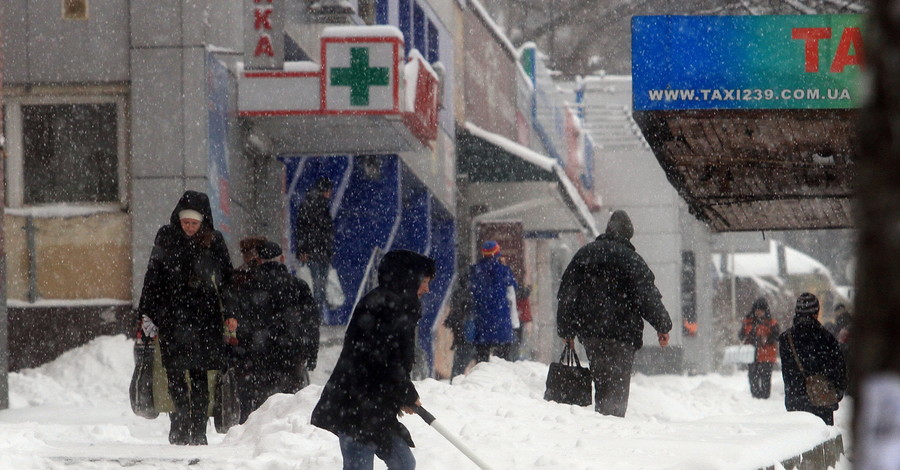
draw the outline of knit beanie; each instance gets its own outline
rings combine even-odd
[[[797,300],[795,310],[795,314],[799,316],[814,316],[818,314],[819,310],[819,302],[815,295],[807,292],[800,295]]]
[[[500,245],[495,241],[491,240],[484,243],[481,249],[482,256],[487,257],[497,256],[500,252]]]
[[[202,214],[195,210],[189,209],[185,209],[179,212],[179,219],[189,219],[198,221],[202,222],[203,218]]]
[[[612,213],[606,229],[607,234],[615,235],[623,238],[627,240],[631,239],[634,233],[633,225],[627,213],[623,210],[617,210]]]
[[[276,243],[272,241],[264,241],[257,249],[257,253],[260,259],[266,261],[275,259],[282,255],[282,250],[280,246]]]

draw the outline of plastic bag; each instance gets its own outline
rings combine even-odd
[[[328,272],[326,291],[326,298],[329,308],[334,309],[341,307],[345,302],[346,299],[342,288],[338,274],[334,267],[330,265]]]
[[[134,356],[135,366],[130,385],[129,392],[132,411],[137,415],[149,419],[153,419],[158,417],[159,413],[154,404],[153,381],[154,351],[155,345],[150,342],[146,342],[139,340],[135,342],[134,351]]]

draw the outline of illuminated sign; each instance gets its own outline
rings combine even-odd
[[[637,16],[632,19],[632,71],[634,110],[699,109],[837,109],[858,107],[863,99],[859,84],[865,62],[861,15],[797,15],[793,16]]]

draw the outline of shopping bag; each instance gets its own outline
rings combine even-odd
[[[836,404],[841,400],[842,396],[834,387],[827,377],[821,374],[810,375],[805,377],[805,384],[807,395],[811,405],[819,407],[828,407]]]
[[[132,411],[137,415],[149,419],[153,419],[159,416],[159,412],[154,405],[153,382],[154,344],[150,342],[146,342],[142,340],[136,340],[133,350],[135,365],[129,389],[130,400]]]
[[[213,418],[215,428],[218,433],[225,433],[233,426],[239,424],[240,416],[240,405],[237,388],[237,382],[234,368],[230,368],[219,373],[216,378],[214,395]]]
[[[338,274],[334,267],[330,265],[328,272],[326,290],[326,298],[329,308],[336,309],[342,306],[346,300],[340,281]]]
[[[575,351],[567,345],[564,349],[559,362],[550,364],[546,383],[545,400],[581,406],[586,406],[592,404],[592,380],[589,368],[582,367]]]
[[[296,272],[297,278],[304,281],[311,289],[313,284],[311,271],[308,265],[304,264],[300,265]]]
[[[160,342],[158,338],[154,338],[152,343],[153,347],[153,368],[152,379],[153,397],[155,408],[159,413],[169,413],[174,411],[174,404],[168,390],[168,382],[166,370],[162,362]],[[210,398],[214,396],[214,392],[218,370],[209,370],[207,373],[207,381]],[[208,414],[212,417],[214,401],[211,398],[208,408]]]

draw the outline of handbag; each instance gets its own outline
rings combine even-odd
[[[237,382],[234,368],[230,368],[220,372],[216,378],[214,395],[213,418],[215,428],[218,433],[225,433],[232,427],[239,424],[241,412],[240,411],[240,403],[237,391]]]
[[[154,343],[148,341],[136,340],[133,350],[135,365],[129,389],[130,400],[132,411],[138,416],[149,419],[154,419],[158,417],[159,413],[154,404],[153,381],[154,349]]]
[[[822,374],[807,375],[800,361],[793,341],[792,332],[788,333],[788,339],[794,359],[801,373],[805,379],[805,388],[810,404],[817,407],[827,407],[838,403],[842,399],[842,394],[837,391],[834,386],[826,376]]]
[[[578,356],[573,349],[566,345],[558,362],[550,364],[546,383],[545,400],[559,403],[586,406],[592,404],[592,381],[590,369],[581,366]]]

